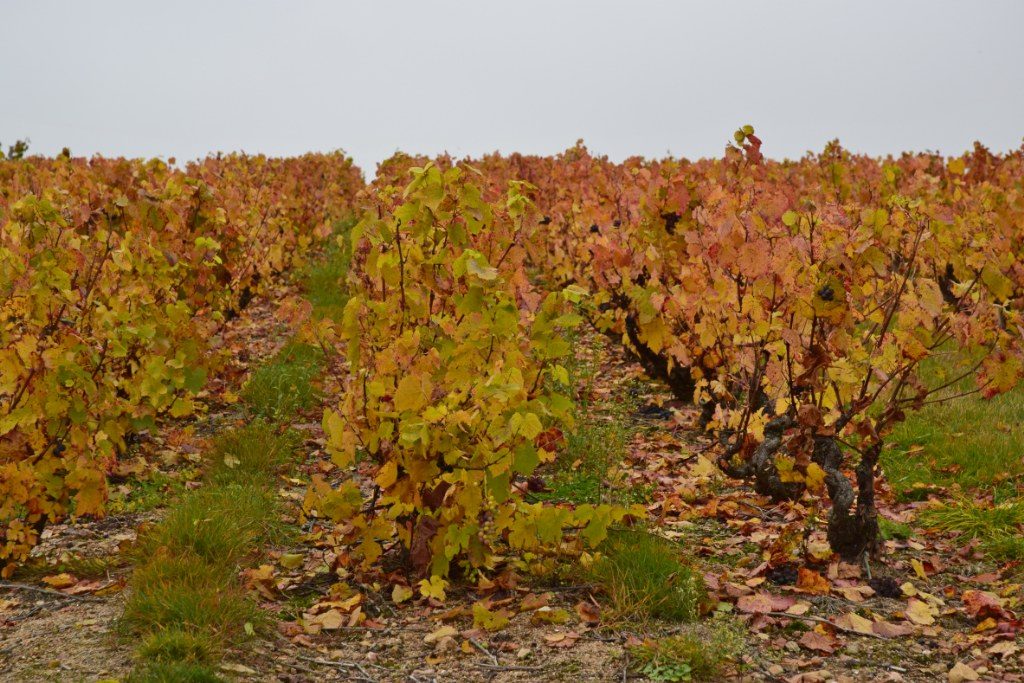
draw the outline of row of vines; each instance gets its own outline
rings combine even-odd
[[[1024,293],[1024,150],[997,156],[980,147],[956,159],[922,153],[882,159],[853,155],[836,144],[796,161],[767,160],[752,127],[743,127],[720,159],[609,161],[579,145],[558,156],[493,155],[460,162],[398,155],[380,165],[370,186],[342,155],[277,160],[239,156],[210,158],[179,171],[157,162],[28,159],[0,164],[0,289],[4,298],[0,315],[0,521],[5,525],[0,560],[22,559],[47,519],[101,511],[105,474],[131,434],[162,415],[187,415],[217,357],[206,352],[207,339],[274,275],[296,264],[341,214],[356,211],[360,220],[345,240],[352,256],[344,314],[310,323],[307,334],[344,359],[340,390],[322,419],[336,472],[312,482],[304,506],[307,515],[333,519],[338,563],[349,568],[402,567],[419,577],[421,594],[442,598],[449,577],[485,578],[499,565],[541,570],[561,555],[586,553],[602,542],[610,525],[640,518],[640,508],[530,504],[523,497],[524,481],[553,459],[573,421],[574,392],[567,368],[573,328],[589,324],[621,344],[681,399],[701,405],[702,423],[722,469],[775,500],[821,503],[832,549],[850,560],[876,550],[878,525],[874,497],[885,436],[912,410],[968,392],[991,397],[1012,388],[1024,372],[1021,313]]]
[[[363,182],[360,172],[341,153],[282,159],[240,155],[216,156],[178,169],[158,160],[143,161],[30,157],[0,161],[0,563],[6,576],[27,556],[47,523],[68,517],[101,514],[107,497],[107,477],[134,435],[164,417],[182,418],[194,412],[196,398],[224,360],[211,343],[219,329],[280,273],[301,261],[309,250],[326,238],[336,220],[347,214]]]
[[[876,488],[885,436],[912,410],[974,392],[989,398],[1015,387],[1024,370],[1021,311],[1024,297],[1024,151],[995,156],[982,147],[958,158],[922,153],[882,159],[853,155],[833,142],[820,154],[780,163],[763,157],[753,128],[743,127],[720,159],[610,162],[579,145],[556,157],[492,155],[462,162],[397,155],[382,164],[363,201],[366,213],[351,239],[355,263],[348,283],[355,295],[339,325],[325,324],[316,333],[339,348],[350,363],[345,392],[324,419],[336,463],[347,469],[361,453],[372,491],[352,480],[335,489],[318,480],[305,507],[337,520],[341,563],[369,565],[393,548],[396,560],[421,573],[423,595],[441,595],[446,575],[485,576],[507,553],[535,566],[547,554],[583,552],[604,538],[607,524],[643,515],[635,509],[527,505],[519,495],[534,469],[553,458],[563,429],[571,428],[571,388],[565,385],[566,330],[585,322],[619,342],[682,400],[696,402],[720,467],[775,501],[801,500],[826,514],[829,540],[836,554],[853,561],[878,550]]]

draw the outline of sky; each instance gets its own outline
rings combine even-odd
[[[193,158],[212,152],[241,150],[279,155],[344,148],[371,177],[377,162],[397,151],[475,155],[491,151],[553,154],[583,138],[592,151],[618,159],[633,155],[718,156],[737,127],[752,123],[769,157],[796,157],[835,138],[854,151],[878,155],[916,149],[958,154],[978,140],[1000,152],[1021,145],[1024,129],[1024,0],[865,0],[719,0],[700,2],[625,0],[408,1],[194,0],[0,0],[0,143],[28,137],[34,152],[52,155],[67,145],[75,156],[91,154]]]

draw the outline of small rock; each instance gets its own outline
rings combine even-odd
[[[798,642],[790,640],[784,644],[785,649],[790,652],[799,652],[800,648]]]
[[[768,667],[767,671],[770,675],[775,676],[780,676],[784,673],[785,669],[778,664],[773,664]]]

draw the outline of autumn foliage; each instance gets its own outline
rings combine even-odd
[[[956,397],[967,377],[988,398],[1013,388],[1024,370],[1021,339],[1024,286],[1024,150],[996,156],[980,146],[957,159],[919,153],[881,159],[855,155],[834,144],[794,162],[766,159],[752,127],[743,126],[720,158],[609,161],[578,145],[557,156],[493,155],[465,162],[398,155],[380,165],[376,180],[366,189],[348,158],[316,154],[289,160],[236,156],[208,158],[183,170],[155,162],[31,158],[0,163],[0,321],[0,521],[4,526],[0,560],[24,558],[46,520],[101,511],[106,479],[130,433],[164,415],[187,416],[217,358],[205,346],[212,332],[277,274],[297,264],[329,231],[330,222],[355,208],[361,219],[351,235],[350,300],[341,319],[316,322],[315,336],[345,360],[344,390],[331,398],[323,422],[338,478],[314,480],[304,506],[307,514],[333,518],[340,563],[368,568],[390,551],[421,577],[424,595],[440,596],[446,576],[482,573],[510,554],[532,561],[547,554],[584,551],[603,540],[608,526],[638,512],[614,507],[526,504],[522,484],[555,455],[562,430],[571,429],[572,392],[565,366],[569,331],[585,321],[616,340],[683,400],[696,402],[720,467],[776,500],[806,500],[827,510],[831,547],[849,559],[875,549],[877,464],[888,433],[913,409]]]
[[[351,211],[351,201],[363,182],[357,169],[341,153],[285,159],[232,155],[206,159],[181,170],[156,160],[29,158],[0,162],[0,559],[7,573],[28,554],[46,523],[66,517],[102,513],[107,494],[106,481],[133,432],[150,427],[157,418],[188,416],[219,358],[207,345],[213,333],[277,274],[302,261],[309,249],[330,232],[333,220]]]
[[[829,537],[835,551],[852,558],[873,547],[878,533],[873,491],[884,437],[909,412],[930,402],[954,399],[961,379],[974,377],[976,391],[989,398],[1013,387],[1021,376],[1021,227],[1024,216],[1021,152],[998,158],[978,146],[973,155],[947,161],[933,154],[880,160],[854,156],[832,143],[823,154],[792,162],[770,162],[760,154],[760,142],[746,126],[722,159],[696,162],[628,160],[621,165],[592,157],[579,145],[558,158],[488,159],[496,174],[526,178],[540,187],[537,202],[547,218],[540,232],[549,249],[536,263],[555,282],[575,282],[592,293],[592,322],[631,349],[651,372],[665,378],[680,397],[704,405],[705,425],[719,442],[720,464],[731,475],[750,479],[759,491],[781,501],[826,492],[831,501]],[[938,359],[949,372],[937,383],[921,372],[925,360]]]
[[[325,413],[324,424],[335,464],[347,469],[359,455],[372,459],[373,492],[367,503],[357,481],[350,478],[336,490],[316,479],[305,507],[344,524],[340,544],[354,547],[349,558],[370,566],[389,548],[399,546],[411,567],[427,577],[420,588],[425,595],[441,596],[444,577],[489,567],[503,547],[530,553],[598,545],[610,525],[629,511],[607,505],[570,508],[525,504],[514,485],[554,458],[553,436],[571,425],[572,400],[565,392],[569,377],[563,363],[571,351],[565,333],[580,322],[572,306],[580,299],[575,287],[543,294],[527,279],[525,239],[535,217],[524,184],[512,181],[499,199],[489,202],[480,194],[478,173],[468,166],[439,167],[431,163],[397,173],[400,185],[381,175],[367,197],[364,217],[352,232],[353,266],[349,282],[352,296],[336,334],[336,343],[342,346],[350,368],[339,404]],[[564,536],[578,530],[578,537],[563,548]]]

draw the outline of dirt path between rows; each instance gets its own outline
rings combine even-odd
[[[1021,640],[999,620],[967,619],[964,605],[968,590],[984,591],[1005,602],[1007,615],[1022,598],[1012,567],[997,567],[962,544],[916,530],[910,538],[887,540],[883,559],[866,569],[839,563],[822,552],[821,525],[807,529],[808,508],[800,504],[774,506],[738,482],[725,479],[702,456],[707,443],[695,429],[696,411],[676,404],[602,336],[586,335],[579,350],[596,368],[591,400],[598,401],[626,393],[637,403],[635,433],[626,450],[621,485],[649,491],[647,508],[661,534],[683,544],[699,565],[719,608],[745,624],[745,645],[725,675],[729,680],[801,683],[948,680],[950,670],[969,668],[979,680],[1024,681]],[[309,571],[314,564],[330,562],[315,545],[287,549],[306,554],[306,565],[289,572],[278,567],[272,588],[260,596],[262,607],[279,618],[274,635],[227,655],[224,676],[241,680],[299,682],[324,680],[430,682],[623,681],[644,679],[629,668],[626,644],[679,631],[675,624],[584,623],[575,610],[581,601],[603,600],[587,586],[521,586],[508,592],[510,602],[546,593],[551,607],[564,609],[572,616],[567,624],[536,624],[527,611],[515,613],[508,627],[491,634],[473,630],[470,608],[479,595],[453,590],[442,610],[421,604],[394,605],[381,587],[355,585],[373,625],[309,630],[291,601],[300,589],[322,600],[334,578]],[[115,631],[129,566],[76,583],[88,600],[20,591],[0,590],[0,679],[15,681],[94,681],[123,678],[131,668],[132,644],[118,639]],[[157,517],[154,511],[50,528],[35,555],[57,563],[63,555],[116,559],[120,548],[134,540],[137,527]],[[223,343],[235,352],[228,378],[210,391],[217,397],[238,386],[250,366],[272,355],[288,335],[270,299],[253,306],[226,330]],[[241,414],[234,404],[211,401],[211,411],[200,420],[169,426],[140,446],[153,454],[171,451],[186,459],[200,451],[204,440]],[[318,423],[293,425],[307,433],[306,460],[299,465],[307,476],[326,462]],[[895,504],[882,486],[883,515],[912,525],[916,503]],[[285,498],[301,499],[303,484],[298,478],[280,490]],[[778,552],[790,552],[794,562],[770,567],[766,560]],[[454,628],[455,637],[433,637],[444,625]],[[803,537],[792,549],[786,545],[795,533]],[[291,293],[283,290],[271,299],[279,302]],[[808,584],[807,570],[822,580]]]
[[[102,519],[52,525],[45,530],[39,545],[33,550],[28,577],[16,573],[11,582],[18,586],[0,587],[0,680],[23,682],[124,680],[131,669],[134,643],[117,634],[117,624],[124,602],[124,592],[132,567],[124,562],[122,551],[133,543],[140,527],[160,519],[161,508],[144,512],[112,514]],[[172,479],[192,473],[205,443],[225,425],[237,422],[242,415],[231,393],[237,392],[249,368],[272,356],[291,332],[280,320],[278,303],[295,294],[292,288],[280,287],[246,308],[239,316],[228,323],[213,346],[229,350],[230,357],[221,377],[210,382],[205,400],[210,410],[204,414],[164,424],[156,434],[139,434],[124,462],[156,462]],[[49,576],[54,582],[63,573],[69,573],[71,578],[56,584],[67,595],[55,594],[39,579]],[[23,586],[36,586],[52,592],[29,591]],[[61,572],[69,564],[72,571]]]

